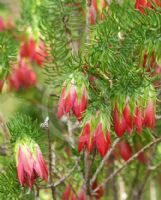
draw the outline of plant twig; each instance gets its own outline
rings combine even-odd
[[[108,151],[102,160],[99,166],[98,166],[96,171],[93,176],[91,180],[91,186],[93,184],[96,179],[98,175],[102,169],[104,165],[110,156],[113,151],[113,150],[120,140],[120,138],[117,138],[113,144],[112,148]]]
[[[67,171],[67,173],[64,177],[60,178],[57,182],[53,183],[51,183],[48,185],[43,185],[38,188],[45,189],[46,189],[54,187],[54,188],[58,186],[63,183],[64,183],[64,182],[68,177],[72,175],[72,174],[78,166],[79,160],[80,159],[78,159],[75,164],[72,168],[71,171],[70,169],[68,173]]]
[[[131,163],[134,159],[138,157],[139,154],[150,148],[154,145],[161,141],[161,137],[158,138],[154,140],[150,143],[145,146],[136,153],[127,161],[118,169],[104,180],[93,192],[96,192],[99,188],[104,186],[104,185],[118,174]]]
[[[52,181],[52,150],[51,141],[51,137],[49,125],[49,121],[48,123],[48,129],[47,127],[48,138],[48,152],[49,156],[48,154],[49,158],[49,182],[51,185]],[[56,194],[55,188],[56,187],[52,186],[50,187],[52,192],[52,196],[53,200],[56,200],[56,196],[55,192]]]

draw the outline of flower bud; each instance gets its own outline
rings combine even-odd
[[[18,141],[16,144],[15,148],[17,165],[17,169],[18,179],[20,183],[22,186],[27,185],[31,188],[35,182],[35,181],[38,176],[43,179],[43,180],[48,181],[48,170],[43,157],[41,151],[39,147],[35,142],[28,139],[23,140],[25,141]]]

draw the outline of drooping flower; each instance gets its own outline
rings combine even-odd
[[[119,108],[118,104],[120,103],[115,103],[115,105],[113,115],[114,129],[118,137],[121,137],[126,131],[130,133],[132,132],[133,124],[133,116],[131,115],[131,111],[128,103],[127,101],[123,107],[122,106],[122,111],[119,111],[118,106]]]
[[[123,111],[123,115],[126,122],[126,129],[130,134],[132,132],[133,124],[133,116],[131,115],[131,111],[128,103],[126,103],[126,104]]]
[[[143,14],[144,14],[145,8],[149,8],[147,9],[153,8],[153,5],[160,7],[161,7],[161,4],[160,0],[150,0],[152,1],[148,0],[136,0],[135,3],[135,8],[141,12]]]
[[[128,142],[125,140],[123,140],[119,142],[118,147],[121,157],[126,161],[129,160],[129,159],[132,155],[132,149]]]
[[[115,134],[116,133],[118,137],[120,137],[125,133],[126,129],[126,123],[125,119],[123,115],[121,117],[121,115],[118,110],[117,105],[115,105],[113,117],[114,125]]]
[[[96,148],[102,157],[105,156],[111,145],[110,139],[110,135],[108,127],[108,120],[105,116],[105,115],[101,113],[97,113],[94,117],[94,115],[90,117],[91,118],[87,121],[86,122],[82,130],[81,134],[79,138],[78,145],[78,151],[81,152],[84,147],[86,148],[89,154],[90,154],[94,147]],[[106,118],[107,120],[107,121],[105,120]]]
[[[23,88],[24,89],[28,89],[29,87],[37,85],[36,84],[36,75],[34,71],[33,71],[31,67],[28,66],[25,62],[21,61],[20,61],[17,67],[13,66],[10,74],[8,77],[9,84],[10,90],[14,90],[18,91]]]
[[[155,124],[155,107],[153,102],[152,99],[149,99],[147,106],[145,110],[144,123],[145,127],[150,128],[154,128]]]
[[[48,181],[48,170],[43,157],[40,149],[38,145],[34,142],[30,140],[26,140],[25,142],[23,141],[19,141],[18,144],[17,142],[15,147],[16,155],[17,169],[18,179],[21,185],[23,186],[28,185],[31,189],[36,179],[38,177],[46,181]]]
[[[151,85],[148,87],[144,88],[140,91],[139,91],[137,95],[132,97],[121,97],[121,101],[120,99],[117,101],[115,100],[113,115],[114,130],[118,137],[122,137],[122,135],[126,132],[131,133],[136,127],[136,131],[140,134],[142,133],[142,129],[143,127],[148,128],[154,128],[155,124],[155,108],[156,96],[154,87]]]
[[[47,56],[47,54],[45,46],[43,42],[44,41],[39,41],[37,45],[36,42],[32,37],[30,38],[26,41],[21,44],[20,49],[20,59],[27,58],[29,58],[31,62],[34,62],[38,64],[38,66],[42,66]]]
[[[140,108],[137,106],[136,105],[135,111],[134,120],[134,124],[136,127],[138,133],[140,134],[142,132],[143,120],[142,108]]]
[[[85,110],[87,106],[88,100],[88,95],[87,90],[85,84],[81,81],[78,80],[78,82],[73,79],[68,82],[65,82],[63,85],[61,94],[58,106],[58,114],[57,112],[58,118],[61,118],[62,116],[72,112],[76,117],[79,121],[82,120],[82,115]]]
[[[144,13],[144,9],[146,8],[150,8],[151,7],[149,2],[147,1],[149,0],[136,0],[135,3],[135,8],[139,10],[143,15]]]

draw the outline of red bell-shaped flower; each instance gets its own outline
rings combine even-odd
[[[85,124],[79,138],[78,145],[78,151],[81,152],[84,147],[86,148],[89,154],[90,154],[94,147],[96,148],[102,157],[105,156],[111,145],[110,138],[110,134],[108,130],[107,123],[108,125],[108,119],[107,122],[103,120],[106,118],[102,117],[103,114],[99,113],[98,113],[94,116],[91,116],[91,117]]]
[[[119,142],[118,147],[121,157],[126,161],[132,156],[132,149],[128,142],[125,140],[121,140],[123,141]]]
[[[123,114],[122,117],[118,110],[117,105],[115,105],[113,116],[114,126],[115,133],[116,133],[118,137],[120,137],[125,133],[126,129],[126,122]]]
[[[143,15],[144,13],[144,9],[146,8],[150,8],[151,6],[149,2],[147,1],[149,0],[136,0],[135,3],[135,8],[139,10]]]
[[[19,181],[22,186],[27,185],[28,185],[31,189],[35,181],[38,176],[44,180],[47,181],[48,179],[48,170],[43,157],[40,149],[38,145],[32,142],[28,142],[24,143],[19,142],[16,147],[17,153],[16,157],[17,163],[17,172]]]
[[[42,66],[47,56],[46,48],[43,42],[41,40],[36,46],[36,43],[33,38],[29,38],[29,39],[21,44],[20,49],[20,59],[25,58],[29,58],[31,62],[35,62],[36,63],[40,66]]]
[[[144,13],[145,8],[153,8],[154,7],[153,4],[156,6],[161,7],[161,3],[160,0],[135,0],[135,7],[138,11],[139,10],[143,15]]]
[[[9,84],[10,90],[15,90],[17,91],[21,89],[22,88],[27,89],[32,86],[35,86],[36,84],[36,75],[34,71],[33,72],[32,68],[28,67],[27,64],[22,61],[21,60],[17,68],[13,67],[11,73],[8,77]]]
[[[155,124],[155,107],[152,99],[149,99],[147,106],[145,110],[144,123],[145,127],[150,128],[154,128]]]
[[[75,81],[71,80],[68,84],[64,83],[63,86],[59,102],[58,106],[58,110],[57,114],[58,118],[60,118],[64,115],[68,114],[69,113],[73,113],[79,121],[82,120],[82,115],[85,110],[87,106],[88,101],[88,97],[87,90],[85,84],[82,83],[77,85],[77,84]]]
[[[127,103],[124,108],[123,113],[124,118],[126,122],[126,129],[130,134],[132,132],[133,126],[133,115],[132,117],[131,113],[128,103]]]
[[[135,109],[134,124],[136,127],[137,132],[140,134],[141,134],[142,130],[143,122],[143,118],[142,109],[139,109],[138,105]]]

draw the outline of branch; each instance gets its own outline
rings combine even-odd
[[[102,169],[104,165],[110,156],[113,151],[115,147],[118,143],[120,140],[120,138],[117,138],[113,144],[112,148],[108,151],[102,160],[99,166],[98,166],[96,171],[91,180],[91,186],[93,184],[96,179],[98,175]]]
[[[109,181],[112,179],[118,174],[131,163],[134,159],[138,157],[139,154],[150,148],[155,144],[156,144],[161,141],[161,137],[160,137],[156,139],[155,140],[148,144],[136,153],[126,162],[118,169],[103,181],[102,184],[101,184],[92,192],[96,192],[99,188],[103,186]]]
[[[90,156],[86,151],[85,154],[84,159],[85,169],[85,173],[84,177],[85,181],[86,192],[87,196],[89,196],[90,199],[91,195],[91,188],[90,181],[91,177],[92,165],[94,161],[96,153],[96,149],[94,149],[93,152],[92,159]]]
[[[78,166],[79,160],[80,159],[78,159],[75,164],[69,172],[67,172],[67,174],[56,182],[54,183],[52,183],[48,185],[42,185],[38,187],[41,189],[46,189],[54,187],[54,188],[58,186],[63,183],[64,183],[64,182],[68,177],[72,175],[72,174]]]
[[[45,120],[47,127],[46,125],[48,136],[48,150],[49,156],[48,154],[49,158],[49,183],[52,183],[52,150],[51,141],[51,137],[49,125],[49,118],[45,118],[47,119]],[[52,192],[52,196],[53,200],[56,200],[55,187],[52,186],[50,187]]]

